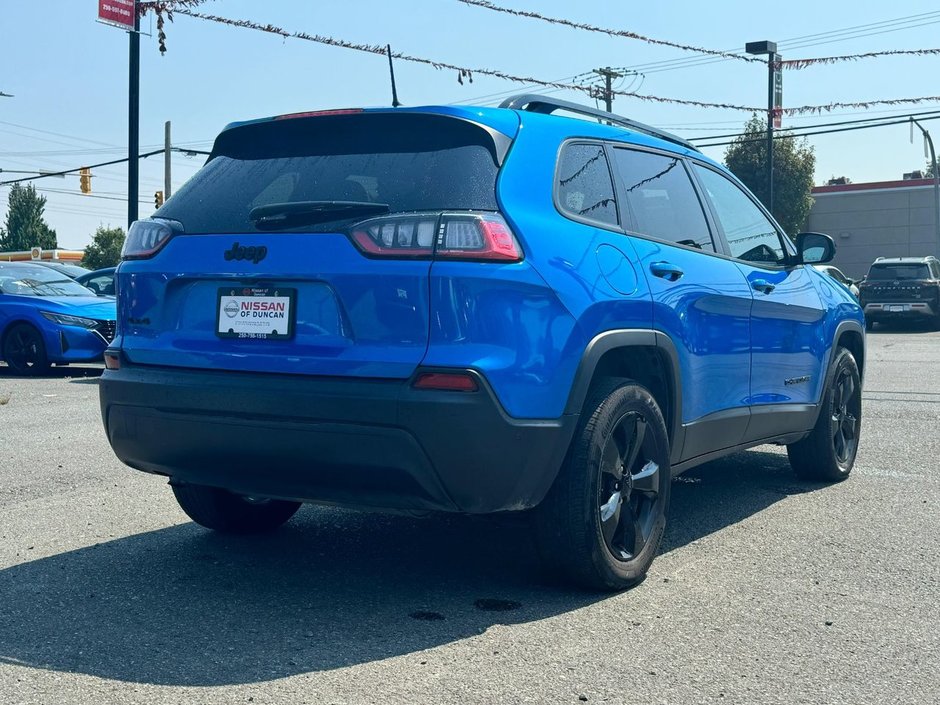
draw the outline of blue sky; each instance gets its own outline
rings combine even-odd
[[[737,61],[654,64],[696,56],[679,50],[506,16],[451,0],[358,0],[354,2],[316,2],[297,0],[215,0],[204,4],[205,12],[363,43],[392,44],[394,50],[464,66],[565,81],[599,66],[635,67],[644,73],[639,93],[747,105],[766,104],[766,67]],[[167,28],[169,53],[160,57],[155,36],[142,38],[141,85],[141,146],[161,146],[164,120],[172,120],[175,144],[207,150],[218,131],[232,120],[310,109],[390,103],[386,62],[380,57],[178,16]],[[16,97],[0,99],[0,170],[56,170],[116,158],[126,155],[127,34],[96,22],[97,0],[0,1],[0,90]],[[883,50],[940,47],[940,7],[928,0],[892,4],[870,1],[759,3],[676,0],[658,3],[540,0],[499,0],[499,4],[713,49],[738,50],[750,40],[776,39],[786,60]],[[940,95],[940,57],[896,57],[812,68],[785,74],[784,101],[786,106],[920,96]],[[813,137],[817,158],[817,183],[842,174],[857,182],[894,179],[925,164],[921,142],[910,143],[907,125]],[[47,199],[47,216],[63,247],[84,247],[99,224],[126,225],[126,167],[119,165],[94,171],[94,199],[80,195],[78,176],[35,181]],[[467,102],[490,104],[526,87],[480,75],[460,86],[453,72],[398,61],[396,68],[401,101],[409,105]],[[735,132],[748,119],[748,113],[649,103],[618,97],[615,111],[689,137]],[[162,156],[141,162],[140,215],[151,213],[154,190],[162,188]],[[825,116],[784,119],[791,126],[940,107],[930,103],[908,108],[839,111]],[[855,32],[866,35],[840,41],[812,35],[927,13],[932,15]],[[201,160],[177,154],[172,158],[175,189],[198,169]],[[553,95],[572,100],[591,100],[576,92],[560,91]],[[0,219],[5,215],[8,187],[0,187]],[[720,160],[722,148],[705,151]],[[151,32],[151,19],[145,18],[142,29]]]

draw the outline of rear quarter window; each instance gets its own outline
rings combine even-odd
[[[604,146],[596,143],[569,143],[564,146],[560,155],[556,175],[556,198],[557,206],[562,213],[577,220],[589,221],[609,226],[617,226],[618,218],[613,183]]]

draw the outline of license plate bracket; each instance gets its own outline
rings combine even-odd
[[[272,340],[285,340],[293,338],[296,315],[296,289],[271,286],[234,286],[219,288],[217,300],[216,335],[223,338]]]

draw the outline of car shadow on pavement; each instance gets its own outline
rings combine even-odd
[[[0,572],[0,663],[84,674],[130,682],[182,686],[205,686],[252,683],[403,656],[425,661],[424,650],[478,635],[493,625],[535,621],[586,607],[611,595],[579,591],[554,584],[541,572],[524,517],[403,517],[307,506],[283,529],[263,537],[222,537],[188,523],[135,535],[16,565]],[[792,481],[784,455],[751,451],[703,467],[674,482],[672,522],[663,549],[666,553],[753,515],[789,495],[814,488]],[[626,598],[642,601],[642,584]]]

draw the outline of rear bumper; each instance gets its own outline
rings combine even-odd
[[[901,302],[867,303],[863,306],[866,319],[874,321],[899,319],[903,318],[916,319],[934,317],[940,313],[930,301],[917,301],[913,302]]]
[[[366,507],[484,513],[531,508],[544,498],[562,463],[577,420],[575,414],[552,420],[518,420],[507,417],[482,376],[478,393],[412,390],[409,380],[342,379],[133,366],[124,362],[121,370],[106,370],[100,381],[101,410],[108,438],[118,458],[135,469],[170,476],[173,481],[221,487],[245,494]]]

